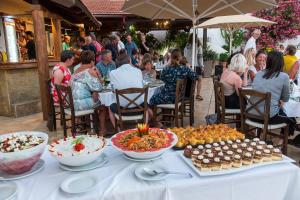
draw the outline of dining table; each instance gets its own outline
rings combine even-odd
[[[105,89],[100,92],[99,93],[99,99],[102,105],[106,105],[104,106],[109,107],[111,104],[116,103],[116,95],[114,91],[110,88],[109,89]],[[164,83],[160,82],[158,83],[151,84],[149,85],[148,96],[148,103],[150,103],[150,100],[152,96],[160,92],[161,89],[164,85]]]
[[[179,155],[181,153],[172,149],[168,150],[160,159],[148,162],[148,164],[159,164],[170,170],[192,173],[192,177],[176,175],[168,175],[165,180],[155,181],[145,181],[140,179],[135,176],[134,172],[137,167],[146,164],[143,162],[136,162],[126,159],[122,153],[116,150],[111,146],[107,146],[103,153],[108,157],[108,163],[99,168],[90,171],[80,172],[72,172],[61,169],[57,160],[46,150],[41,158],[46,162],[44,168],[39,172],[29,177],[21,179],[15,181],[18,187],[17,200],[122,200],[190,200],[194,199],[217,200],[299,200],[300,194],[300,169],[294,163],[283,163],[259,167],[239,173],[215,176],[209,176],[203,177],[193,171],[183,160]],[[66,193],[60,189],[60,185],[65,179],[75,174],[91,175],[97,177],[100,181],[94,189],[85,193],[77,194],[72,194]]]

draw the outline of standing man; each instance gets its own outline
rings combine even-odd
[[[91,37],[90,36],[86,36],[88,37],[85,37],[85,45],[84,45],[81,47],[83,51],[84,50],[92,50],[90,51],[94,52],[94,54],[95,56],[97,51],[96,48],[93,44],[92,42],[93,42]]]
[[[127,34],[126,40],[127,38],[127,43],[125,44],[125,48],[127,52],[127,54],[131,59],[132,55],[132,50],[135,49],[137,50],[138,49],[136,44],[134,44],[136,43],[132,41],[132,38],[130,34]]]
[[[141,53],[140,51],[141,55],[144,55],[145,53],[149,53],[150,48],[149,48],[146,40],[146,36],[143,34],[141,34],[141,47],[140,45]]]
[[[117,41],[118,39],[118,44],[117,48],[118,52],[119,53],[121,49],[125,49],[125,45],[124,44],[121,40],[121,36],[120,33],[116,33]]]
[[[71,39],[70,36],[66,35],[64,37],[64,42],[62,44],[62,51],[69,50],[70,50],[70,43]]]
[[[102,77],[108,77],[111,71],[116,69],[116,65],[115,64],[113,60],[112,62],[112,52],[109,50],[105,50],[101,53],[102,59],[96,66],[100,73],[101,73]]]
[[[26,47],[27,51],[28,57],[29,60],[36,59],[36,54],[35,47],[34,36],[32,32],[30,31],[26,31],[25,33],[27,41]]]
[[[257,53],[256,42],[256,40],[260,37],[261,33],[262,32],[258,29],[256,29],[252,32],[251,36],[252,35],[247,42],[243,53],[244,53],[244,55],[247,50],[248,49],[252,48],[256,51],[254,52]]]
[[[92,40],[92,44],[96,47],[96,63],[100,62],[101,58],[101,52],[103,47],[102,46],[97,40],[95,34],[93,33],[91,33],[90,36]]]

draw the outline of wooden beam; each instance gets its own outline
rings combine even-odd
[[[61,29],[61,19],[57,18],[55,19],[51,18],[52,31],[53,35],[54,45],[54,57],[59,60],[60,60],[60,54],[62,50],[62,46]]]
[[[49,70],[48,55],[46,41],[46,36],[44,18],[43,11],[41,7],[42,6],[35,6],[37,5],[33,6],[32,15],[34,30],[35,45],[37,58],[36,57],[37,62],[39,79],[40,90],[41,100],[41,104],[43,115],[43,119],[46,120],[48,119],[49,107],[49,98],[50,98],[47,92],[47,88],[46,81],[49,77]]]

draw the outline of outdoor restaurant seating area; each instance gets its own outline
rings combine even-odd
[[[270,0],[196,1],[140,0],[79,0],[60,2],[55,0],[47,1],[4,0],[4,4],[0,6],[0,77],[4,77],[0,91],[0,200],[62,200],[66,199],[95,200],[142,200],[222,199],[227,200],[298,200],[300,196],[300,72],[299,46],[294,44],[300,33],[285,40],[275,35],[287,33],[275,32],[289,14],[300,22],[300,1],[294,0],[289,2]],[[223,38],[225,46],[209,39],[213,35],[208,29],[215,29]],[[165,39],[161,39],[150,30],[163,31]],[[123,25],[113,25],[121,17]],[[287,13],[294,8],[295,14]],[[282,19],[275,19],[282,14]],[[273,13],[273,17],[265,13]]]

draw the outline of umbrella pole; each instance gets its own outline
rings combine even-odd
[[[195,71],[195,51],[196,45],[195,42],[196,44],[195,36],[195,32],[196,28],[195,30],[195,25],[193,22],[193,38],[192,53],[192,67]]]
[[[232,53],[232,43],[233,37],[232,30],[230,30],[229,33],[229,55],[233,54]]]

